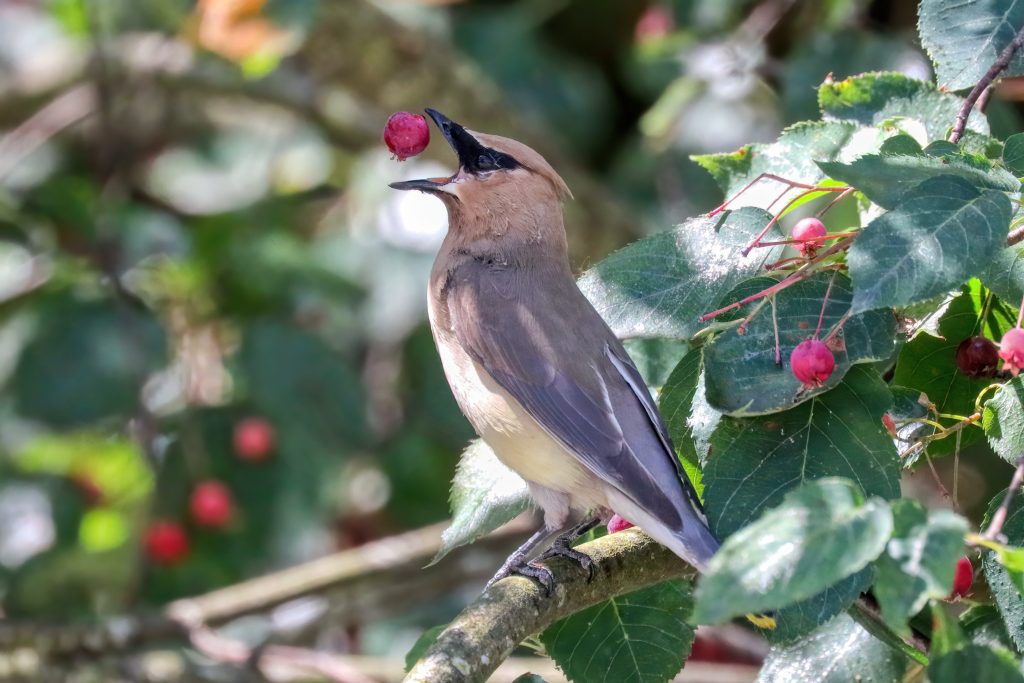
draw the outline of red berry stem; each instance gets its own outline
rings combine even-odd
[[[1024,298],[1022,298],[1018,314],[1017,322],[1016,323],[1016,327],[1020,328],[1022,324],[1022,319],[1024,319]]]
[[[705,322],[722,314],[743,306],[758,299],[775,294],[816,272],[812,267],[820,263],[829,257],[849,247],[856,236],[850,236],[838,242],[811,260],[806,262],[804,266],[776,284],[743,299],[711,312],[705,314],[700,317],[700,322]]]
[[[823,341],[827,344],[841,329],[850,316],[850,315],[847,311],[840,319],[825,338]]]
[[[837,204],[855,191],[855,187],[848,187],[837,196],[827,205],[819,211],[816,215],[819,219],[823,216]]]
[[[780,335],[777,317],[777,309],[775,297],[771,297],[773,330],[774,332],[775,354],[775,363],[777,367],[782,368],[783,363],[782,363],[780,339]]]
[[[838,271],[834,271],[827,287],[825,295],[824,295],[818,322],[813,338],[818,339],[823,322],[823,321],[829,297]]]
[[[850,188],[846,186],[832,187],[822,187],[798,182],[770,173],[761,173],[731,197],[707,214],[710,218],[716,215],[727,209],[728,205],[737,199],[759,181],[766,179],[774,180],[787,185],[789,189],[795,188],[799,188],[811,190],[819,190],[829,192],[840,192]]]
[[[773,217],[752,242],[741,251],[741,255],[745,257],[749,255],[750,251],[758,245],[760,241],[767,233],[781,218],[786,212],[790,208],[799,201],[816,192],[841,192],[847,188],[846,186],[838,187],[806,186],[793,183],[797,187],[808,187],[805,191],[799,194],[791,200]]]
[[[803,239],[788,239],[773,241],[765,241],[757,243],[756,248],[774,246],[797,245],[809,242],[821,242],[848,237],[850,233],[834,233],[816,237],[810,237]]]

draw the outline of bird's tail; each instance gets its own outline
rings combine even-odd
[[[671,528],[631,501],[626,496],[609,491],[609,502],[613,510],[640,528],[657,541],[668,548],[703,574],[711,557],[719,550],[721,544],[708,527],[702,511],[695,508],[684,516],[684,522],[680,528]],[[776,621],[772,613],[746,615],[747,620],[760,629],[776,629]]]

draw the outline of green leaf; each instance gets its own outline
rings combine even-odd
[[[454,549],[473,542],[508,522],[528,508],[530,500],[529,492],[524,481],[499,461],[490,448],[482,440],[475,440],[464,451],[453,480],[450,499],[452,514],[452,524],[443,532],[440,547],[430,564],[436,563]]]
[[[955,287],[988,267],[1005,242],[1011,215],[1010,201],[1002,192],[976,190],[965,180],[953,177],[938,177],[926,181],[907,193],[896,208],[871,222],[856,239],[849,251],[848,262],[854,287],[852,312],[856,313],[881,307],[905,305],[926,299]]]
[[[692,606],[692,586],[685,581],[669,581],[607,600],[556,622],[541,634],[540,638],[548,653],[569,680],[578,683],[617,683],[624,681],[659,683],[672,679],[681,669],[689,653],[695,632],[688,622]]]
[[[848,615],[842,614],[819,628],[807,637],[790,645],[771,647],[756,683],[848,683],[855,681],[886,683],[901,681],[906,670],[907,660],[867,632]]]
[[[692,156],[694,160],[711,174],[726,196],[732,197],[761,174],[768,173],[806,184],[814,184],[825,179],[825,175],[814,161],[848,161],[878,149],[885,136],[879,129],[862,127],[850,122],[827,121],[798,123],[784,130],[776,142],[747,145],[735,152]],[[776,181],[764,179],[754,185],[735,200],[731,206],[752,206],[765,208],[773,204],[779,208],[802,192],[802,189],[791,189],[779,198],[784,186]]]
[[[918,27],[922,45],[928,53],[936,67],[937,80],[941,88],[956,91],[971,88],[980,80],[1024,23],[1024,6],[1016,0],[921,0]],[[1024,75],[1024,56],[1018,51],[1002,76]]]
[[[662,386],[670,374],[683,357],[690,351],[689,345],[685,342],[660,338],[646,338],[625,340],[624,345],[629,355],[632,359],[649,387],[656,389]]]
[[[154,317],[131,308],[105,303],[80,303],[64,298],[41,306],[36,333],[22,354],[15,370],[12,387],[17,410],[23,416],[39,420],[55,427],[70,428],[113,417],[125,418],[138,412],[142,386],[146,379],[166,362],[165,333]]]
[[[779,506],[766,512],[756,521],[728,537],[710,562],[698,585],[694,618],[699,623],[718,623],[746,613],[775,610],[811,597],[864,568],[883,551],[893,527],[893,519],[888,505],[877,497],[867,501],[855,483],[841,478],[827,478],[808,483],[787,494]]]
[[[722,414],[707,405],[703,398],[704,393],[702,351],[696,350],[686,356],[676,367],[666,382],[659,397],[659,406],[678,454],[699,495],[703,496],[702,468],[707,452],[710,435]]]
[[[919,143],[910,135],[901,133],[885,140],[880,149],[881,155],[907,155],[914,156],[922,154],[923,151]]]
[[[819,87],[817,99],[824,119],[850,120],[867,125],[877,125],[897,117],[913,119],[922,122],[928,140],[945,138],[963,102],[962,98],[937,90],[932,83],[913,79],[899,72],[875,72],[862,74],[840,81],[826,82]],[[988,125],[983,113],[973,110],[967,126],[980,133],[988,133]]]
[[[1004,143],[1002,155],[1002,160],[1005,167],[1016,176],[1024,176],[1024,133],[1018,133],[1008,137]]]
[[[986,273],[980,276],[985,285],[1003,300],[1016,307],[1024,296],[1024,245],[1018,244],[1000,250],[996,255]]]
[[[873,581],[873,569],[869,566],[809,598],[774,612],[777,624],[775,629],[762,631],[766,639],[774,645],[791,643],[804,637],[844,612],[862,593],[869,589]]]
[[[612,254],[584,274],[579,281],[579,286],[619,337],[663,337],[687,339],[704,326],[698,319],[738,283],[758,272],[767,261],[777,258],[780,248],[757,249],[745,258],[739,253],[771,219],[767,212],[749,208],[709,217],[694,218],[671,230],[642,239]]]
[[[856,481],[867,494],[891,498],[899,497],[899,465],[893,444],[880,421],[892,401],[885,385],[874,370],[861,365],[852,369],[838,387],[787,412],[756,418],[723,418],[711,440],[710,453],[704,473],[706,509],[712,529],[721,537],[728,536],[777,503],[785,492],[810,480],[840,475]],[[789,640],[810,631],[844,609],[872,582],[869,570],[799,604],[778,613],[778,628],[769,635],[774,640]]]
[[[931,600],[930,615],[932,619],[932,626],[931,647],[928,653],[933,657],[937,657],[962,647],[968,642],[959,622],[950,614],[950,606],[944,600]]]
[[[434,643],[442,632],[447,628],[447,624],[442,624],[431,627],[422,633],[405,656],[405,672],[409,672],[413,667]]]
[[[930,598],[942,599],[951,592],[956,562],[964,553],[964,537],[968,530],[968,524],[963,518],[949,511],[940,510],[928,513],[915,501],[905,499],[893,503],[894,532],[886,547],[886,552],[877,560],[874,593],[880,605],[883,618],[896,632],[908,634],[907,619],[921,610]]]
[[[1000,339],[1005,331],[1015,325],[1015,316],[996,301],[987,306],[988,314],[983,321],[981,317],[986,308],[987,291],[973,279],[950,304],[939,320],[938,330],[940,337],[920,332],[902,348],[897,360],[893,383],[925,394],[939,412],[960,415],[973,414],[976,395],[992,380],[971,379],[958,371],[955,361],[956,349],[962,341],[972,336],[981,335],[994,340]],[[952,452],[956,442],[955,437],[930,443],[927,450],[932,455]],[[980,439],[982,432],[976,428],[970,427],[961,431],[961,445],[965,446]]]
[[[1007,632],[1019,651],[1024,649],[1024,599],[1011,572],[1003,565],[997,553],[987,551],[982,557],[982,567],[996,605],[1005,624]],[[1019,547],[1024,545],[1024,502],[1018,495],[1012,503],[1001,531],[1011,544]],[[983,529],[990,524],[992,516],[1002,503],[1005,495],[1005,491],[999,493],[992,499],[982,524]]]
[[[346,450],[366,439],[367,428],[360,380],[345,357],[331,349],[318,337],[300,330],[292,324],[281,321],[261,320],[247,329],[239,356],[252,400],[277,428],[295,433],[309,439],[325,457],[336,457],[337,452]]]
[[[853,480],[870,496],[879,496],[890,499],[899,497],[899,465],[893,445],[881,422],[881,417],[891,405],[891,398],[885,384],[873,369],[856,366],[836,388],[786,412],[754,418],[723,418],[711,439],[712,454],[705,469],[707,512],[713,530],[721,537],[728,536],[777,503],[785,492],[813,479],[841,476]]]
[[[990,648],[979,645],[970,644],[962,648],[932,659],[928,669],[928,678],[931,683],[962,683],[966,681],[983,681],[987,683],[1024,683],[1024,678],[1018,669],[1018,664],[1011,653],[1000,648]]]
[[[832,329],[849,312],[853,293],[849,279],[842,275],[820,273],[787,288],[776,295],[774,317],[770,301],[746,326],[742,335],[736,328],[722,332],[704,347],[706,401],[714,408],[735,416],[759,415],[785,410],[837,386],[853,364],[887,359],[894,353],[895,319],[889,311],[872,312],[849,318],[831,346],[837,366],[821,388],[807,390],[793,374],[789,365],[790,354],[797,345],[814,335],[830,283],[832,283],[819,337],[827,338]],[[737,300],[775,284],[776,280],[763,277],[748,281],[732,292],[723,302]],[[776,321],[783,365],[775,364],[775,333]],[[735,318],[746,316],[760,302],[753,302],[737,312]]]
[[[1012,650],[1014,646],[1008,635],[1005,625],[997,608],[991,604],[975,604],[964,611],[960,618],[960,624],[966,638],[971,642],[989,647],[996,646]]]
[[[875,203],[887,209],[893,209],[925,181],[941,176],[952,176],[962,179],[964,186],[979,189],[989,189],[1004,192],[1016,192],[1020,190],[1020,182],[1012,175],[1003,169],[993,166],[985,160],[960,154],[940,156],[932,156],[926,152],[919,155],[896,155],[877,154],[865,155],[849,163],[829,162],[820,162],[819,166],[831,178],[852,185]],[[954,198],[968,199],[973,196],[954,187]],[[897,250],[895,245],[890,249]]]
[[[1018,376],[995,392],[992,398],[985,403],[982,421],[982,425],[989,443],[994,451],[1001,457],[1014,465],[1024,454],[1024,377]]]

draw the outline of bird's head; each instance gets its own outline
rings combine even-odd
[[[439,197],[448,206],[449,210],[458,209],[461,213],[471,206],[471,213],[479,215],[495,215],[502,211],[515,210],[525,204],[551,199],[554,204],[572,195],[561,178],[541,155],[523,143],[507,138],[470,131],[433,109],[425,109],[458,157],[459,169],[451,176],[396,182],[389,185],[394,189],[423,191]]]

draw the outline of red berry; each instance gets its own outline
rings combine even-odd
[[[273,449],[275,445],[275,437],[274,430],[268,422],[261,418],[247,418],[237,423],[234,430],[234,449],[237,455],[243,460],[256,461],[264,460]]]
[[[993,342],[981,336],[974,336],[962,341],[956,350],[956,363],[961,373],[969,377],[975,378],[994,377],[998,369],[999,351]]]
[[[791,369],[795,377],[806,387],[820,387],[823,382],[828,379],[834,370],[835,364],[834,356],[824,343],[816,339],[809,339],[800,343],[793,351],[790,358]]]
[[[973,581],[973,567],[968,557],[964,556],[959,559],[956,565],[952,590],[947,599],[952,600],[966,596],[972,587]]]
[[[815,250],[820,243],[813,238],[822,237],[827,234],[826,228],[822,221],[814,217],[806,217],[797,222],[792,231],[791,236],[793,240],[797,240],[802,243],[795,245],[798,251],[805,255]]]
[[[1010,372],[1016,377],[1024,365],[1024,331],[1020,328],[1014,328],[1005,333],[1000,343],[999,357],[1004,361],[1003,369]]]
[[[189,549],[188,539],[184,530],[180,524],[170,521],[156,521],[149,526],[144,535],[144,550],[150,560],[157,564],[165,566],[171,566],[180,562],[188,555]]]
[[[886,413],[882,417],[882,421],[885,428],[887,432],[891,437],[895,438],[897,435],[895,422],[890,414]]]
[[[660,39],[668,35],[674,29],[674,19],[670,9],[661,4],[656,4],[647,8],[637,21],[634,32],[635,40],[639,43]]]
[[[222,483],[216,480],[208,480],[198,483],[191,496],[189,505],[192,518],[198,525],[211,528],[223,528],[229,523],[233,515],[233,498],[229,489]]]
[[[633,527],[634,525],[617,514],[613,514],[613,515],[607,524],[608,533],[614,533]]]
[[[384,143],[399,161],[404,161],[406,158],[420,154],[427,146],[429,142],[429,129],[425,117],[407,112],[396,112],[389,117],[384,128],[383,135]]]

